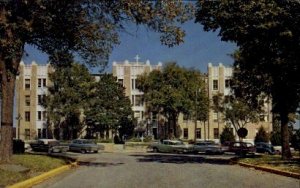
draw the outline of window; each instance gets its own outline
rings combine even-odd
[[[46,78],[42,79],[43,81],[43,87],[46,87]]]
[[[42,105],[45,101],[45,95],[38,95],[38,105]]]
[[[218,90],[218,80],[213,80],[213,90]]]
[[[48,129],[44,128],[42,130],[42,137],[45,138],[46,138],[47,130]]]
[[[25,98],[25,106],[30,106],[30,95],[26,95]]]
[[[214,128],[214,139],[218,139],[219,137],[219,129],[218,128]]]
[[[42,135],[41,133],[41,129],[38,129],[38,138],[40,139]]]
[[[201,128],[197,128],[196,131],[196,139],[201,139]]]
[[[132,87],[132,89],[136,89],[135,86],[135,79],[131,79]]]
[[[184,139],[188,139],[188,128],[184,128],[184,130],[183,135]]]
[[[42,79],[38,79],[38,87],[42,87]]]
[[[231,80],[230,79],[226,79],[225,82],[225,88],[230,88],[231,84]]]
[[[118,83],[122,86],[123,86],[123,79],[118,79]]]
[[[31,112],[27,111],[25,113],[25,121],[29,122],[30,120],[30,113]]]
[[[38,111],[38,121],[41,121],[42,119],[42,112],[40,111]]]
[[[260,114],[259,118],[260,120],[260,121],[264,122],[265,120],[265,115],[264,114]]]
[[[135,106],[143,106],[143,96],[141,95],[135,95]]]
[[[28,90],[30,89],[30,79],[25,79],[25,89]]]
[[[136,96],[132,95],[132,99],[131,102],[134,107],[135,105],[135,99],[134,101],[135,97]]]
[[[30,129],[25,129],[25,140],[29,140],[30,138]]]
[[[216,121],[218,120],[218,114],[219,113],[215,112],[213,114],[213,120]]]

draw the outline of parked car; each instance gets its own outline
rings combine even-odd
[[[276,154],[275,153],[275,150],[272,144],[267,143],[263,142],[257,142],[256,144],[255,142],[256,152],[259,153],[266,153],[272,155]]]
[[[55,139],[39,139],[35,141],[30,143],[30,148],[31,146],[32,151],[43,152],[53,153],[56,152],[64,152],[68,151],[69,147],[64,145],[61,145],[59,141]]]
[[[204,152],[207,154],[223,154],[224,152],[223,148],[219,145],[214,143],[215,142],[205,141],[199,141],[201,142],[196,142],[194,145],[194,151],[195,153]]]
[[[238,155],[246,155],[248,153],[255,153],[256,150],[254,145],[252,143],[244,142],[230,142],[228,149],[229,152],[233,152]]]
[[[104,146],[102,145],[97,145],[94,141],[85,139],[75,139],[77,140],[73,140],[69,146],[69,150],[72,151],[84,153],[91,152],[98,153],[99,150],[104,150]]]
[[[182,141],[178,140],[162,140],[161,142],[157,142],[150,144],[149,148],[153,150],[153,152],[167,152],[184,153],[191,153],[194,151],[193,146],[193,145],[188,144],[184,144]]]

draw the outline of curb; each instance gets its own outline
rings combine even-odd
[[[265,167],[253,165],[241,162],[238,162],[237,164],[244,167],[248,167],[253,168],[259,170],[268,172],[280,175],[294,178],[299,179],[300,179],[300,174],[298,173],[284,171],[268,167]]]
[[[9,188],[28,188],[32,187],[32,186],[42,182],[43,181],[49,178],[59,174],[68,170],[72,168],[77,166],[77,162],[73,162],[73,163],[59,167],[55,169],[53,169],[40,175],[36,176],[26,180],[15,184],[10,186],[7,187]]]

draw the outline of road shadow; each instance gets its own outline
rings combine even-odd
[[[202,156],[194,155],[190,155],[170,154],[154,154],[150,155],[136,154],[130,155],[137,158],[135,159],[139,162],[147,162],[166,163],[182,164],[191,163],[199,163],[199,164],[203,163],[214,164],[225,165],[229,165],[233,164],[232,161],[232,159],[228,158],[207,158]]]
[[[91,167],[89,166],[96,167],[103,167],[118,166],[123,164],[125,163],[118,163],[102,162],[97,162],[83,161],[79,161],[78,164],[80,166],[87,166]]]

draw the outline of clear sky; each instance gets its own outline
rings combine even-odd
[[[166,62],[175,61],[180,65],[189,68],[194,67],[192,68],[200,69],[202,73],[207,71],[207,64],[210,62],[214,64],[222,63],[226,65],[230,65],[234,62],[230,56],[236,48],[236,45],[232,43],[222,42],[215,32],[204,32],[200,24],[196,24],[191,21],[183,25],[182,26],[186,32],[185,42],[181,45],[170,48],[161,44],[159,38],[160,34],[148,30],[143,26],[136,27],[135,25],[127,25],[127,33],[120,33],[120,38],[121,44],[115,47],[109,59],[109,63],[106,71],[111,72],[112,61],[121,62],[125,60],[135,61],[134,56],[139,55],[141,62],[144,62],[149,59],[151,64],[156,64],[159,62]],[[30,64],[33,59],[39,64],[45,64],[49,58],[46,55],[41,53],[31,46],[26,46],[26,51],[28,56],[24,56],[23,61]]]

